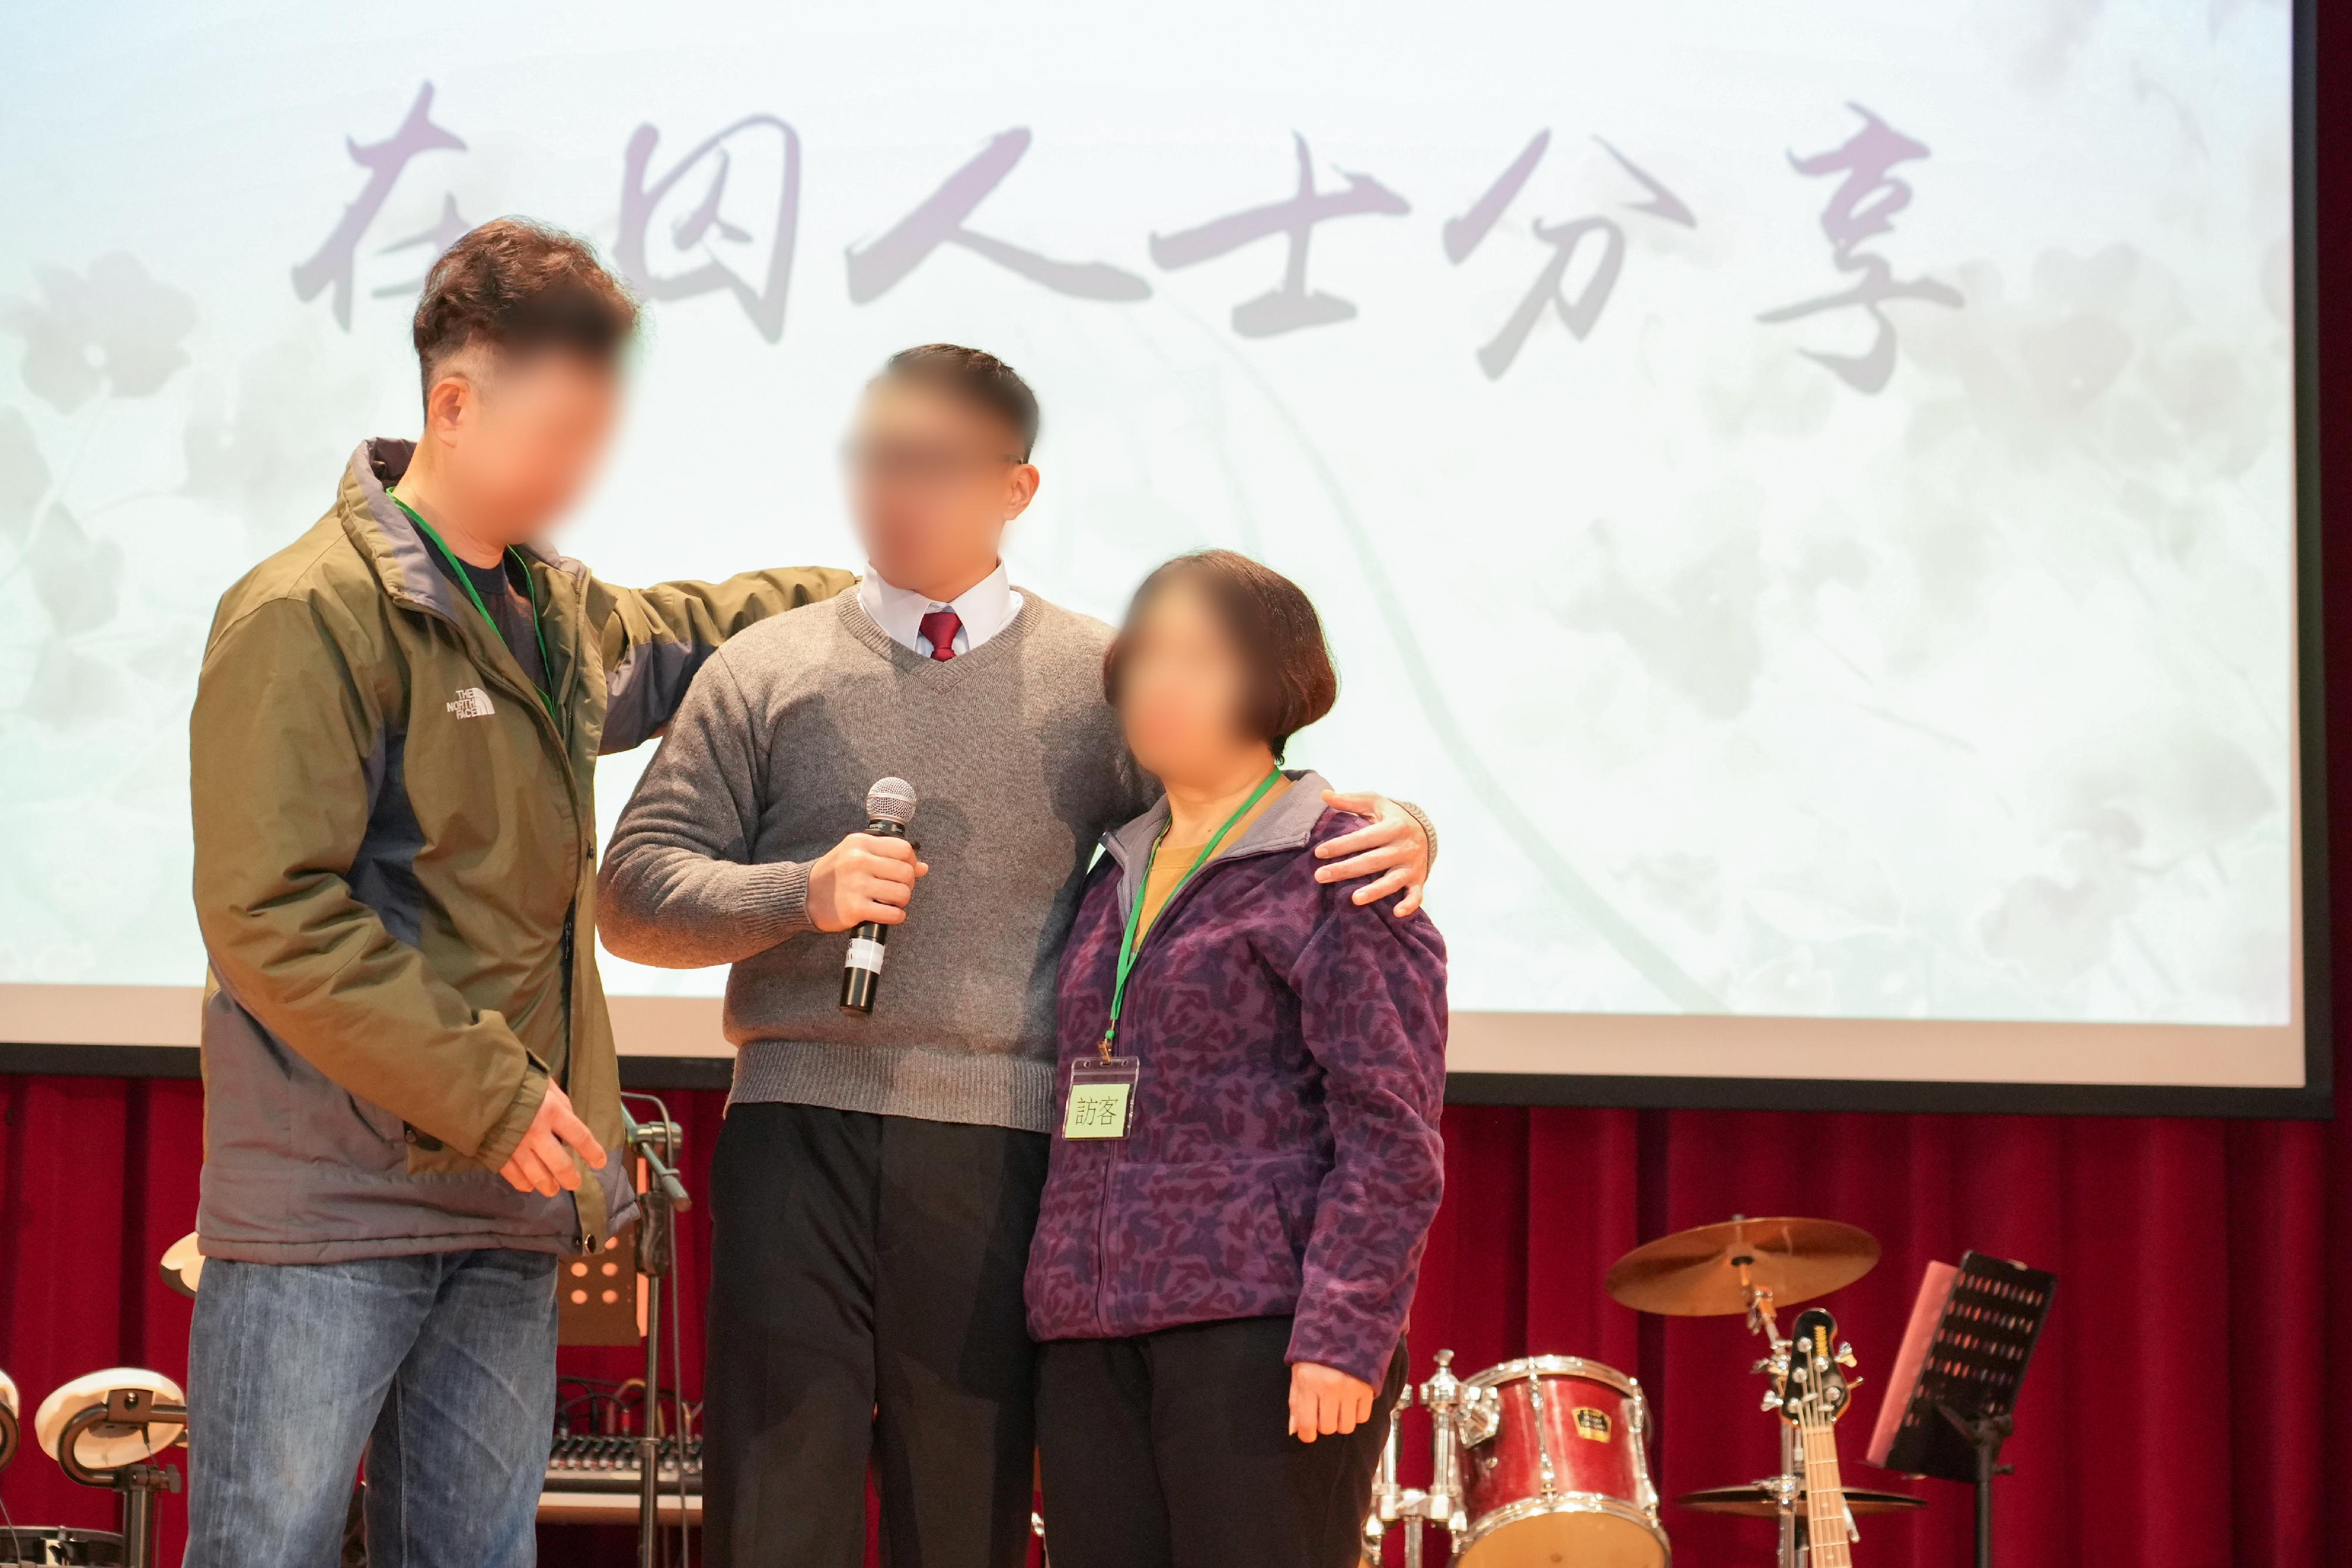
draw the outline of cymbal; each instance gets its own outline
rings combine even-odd
[[[1770,1291],[1776,1307],[1804,1301],[1843,1287],[1869,1272],[1880,1257],[1879,1244],[1866,1232],[1841,1222],[1785,1217],[1738,1219],[1681,1231],[1643,1245],[1620,1259],[1605,1276],[1607,1292],[1619,1302],[1639,1311],[1667,1315],[1693,1316],[1744,1314],[1749,1307],[1749,1288]]]
[[[1675,1500],[1676,1506],[1700,1512],[1747,1518],[1778,1518],[1780,1511],[1770,1491],[1762,1484],[1715,1488],[1685,1494]],[[1848,1487],[1842,1491],[1851,1511],[1857,1516],[1899,1512],[1925,1508],[1927,1500],[1907,1494]]]

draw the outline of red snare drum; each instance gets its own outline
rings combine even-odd
[[[1647,1472],[1647,1405],[1636,1381],[1603,1364],[1576,1357],[1538,1356],[1506,1363],[1466,1379],[1456,1423],[1461,1445],[1463,1506],[1468,1521],[1454,1559],[1465,1568],[1666,1568],[1672,1554],[1658,1519],[1658,1496]]]

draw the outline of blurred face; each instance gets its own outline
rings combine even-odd
[[[451,360],[427,399],[427,438],[440,443],[440,460],[452,486],[465,497],[467,518],[500,544],[521,544],[537,538],[569,512],[601,465],[620,413],[621,382],[618,368],[572,353],[550,351],[501,361],[482,351],[468,351]]]
[[[1153,594],[1128,635],[1121,676],[1119,711],[1129,746],[1144,769],[1174,785],[1220,780],[1231,774],[1238,759],[1265,751],[1265,741],[1244,723],[1250,677],[1242,654],[1215,610],[1198,587],[1181,574],[1167,580]]]
[[[985,408],[920,382],[881,382],[867,389],[844,452],[851,507],[861,543],[875,570],[890,584],[945,600],[994,570],[1004,528],[1026,507],[1038,485],[1038,470],[1021,457],[1017,435]]]

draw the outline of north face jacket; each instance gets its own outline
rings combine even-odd
[[[553,717],[507,647],[427,557],[428,545],[383,489],[406,471],[412,444],[379,439],[355,453],[328,515],[225,593],[211,631],[190,726],[195,903],[211,969],[202,1028],[206,1139],[198,1227],[205,1255],[268,1262],[309,1262],[497,1246],[557,1253],[598,1245],[627,1208],[614,1045],[594,959],[595,758],[641,744],[664,727],[702,662],[728,634],[761,618],[838,593],[851,574],[816,568],[749,573],[720,583],[615,589],[563,557],[525,551],[543,622]],[[499,1176],[553,1080],[614,1157],[574,1196],[517,1193]]]
[[[1378,1387],[1402,1336],[1427,1233],[1443,1193],[1443,1152],[1438,1132],[1448,1019],[1444,942],[1425,914],[1395,919],[1392,897],[1357,906],[1350,883],[1316,883],[1313,846],[1362,824],[1321,804],[1325,780],[1309,772],[1170,898],[1141,940],[1122,1005],[1116,1050],[1140,1063],[1125,1139],[1068,1139],[1063,1130],[1073,1063],[1095,1058],[1106,1027],[1123,928],[1150,848],[1169,817],[1165,802],[1109,835],[1086,889],[1058,972],[1056,1130],[1025,1280],[1028,1329],[1037,1341],[1129,1336],[1216,1319],[1295,1314],[1287,1359],[1330,1365]]]

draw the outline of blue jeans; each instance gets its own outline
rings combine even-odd
[[[326,1568],[337,1562],[355,1474],[365,1450],[367,1531],[371,1568],[529,1568],[535,1561],[534,1519],[551,1443],[555,1390],[557,1259],[506,1249],[322,1264],[260,1264],[218,1260],[206,1263],[196,1301],[190,1346],[189,1543],[184,1568]]]

